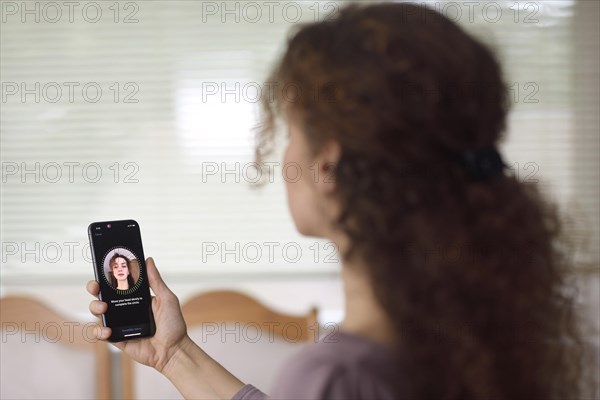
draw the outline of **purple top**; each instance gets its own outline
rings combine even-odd
[[[396,399],[392,384],[397,378],[393,352],[389,347],[361,336],[342,332],[336,332],[314,344],[307,346],[285,364],[278,376],[269,396],[248,383],[233,396],[232,400],[265,400],[270,398],[281,399]]]

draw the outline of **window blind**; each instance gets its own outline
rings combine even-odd
[[[29,282],[79,282],[91,275],[86,229],[91,221],[134,218],[140,223],[145,249],[170,276],[208,276],[212,274],[315,276],[336,274],[340,266],[334,247],[325,241],[302,237],[296,232],[287,209],[281,164],[272,159],[273,182],[256,191],[250,184],[257,178],[252,165],[252,128],[258,116],[258,96],[268,89],[265,82],[268,70],[285,44],[286,34],[295,23],[332,18],[346,2],[319,1],[154,1],[1,2],[1,66],[2,96],[1,125],[2,191],[1,196],[2,284]],[[579,235],[577,263],[590,265],[598,262],[598,56],[597,3],[566,1],[422,2],[452,18],[493,47],[503,63],[513,99],[508,131],[501,151],[521,180],[539,181],[545,192],[573,215],[571,229]]]

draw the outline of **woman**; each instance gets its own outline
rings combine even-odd
[[[110,275],[110,282],[113,287],[119,290],[127,290],[132,287],[133,287],[134,283],[133,277],[131,275],[131,268],[130,260],[126,257],[116,252],[111,258],[109,262],[110,270],[109,277]]]
[[[335,241],[343,257],[342,275],[345,289],[345,318],[333,343],[315,343],[287,363],[270,394],[275,398],[478,399],[559,399],[578,398],[582,348],[572,309],[573,301],[562,289],[564,260],[554,244],[561,233],[557,215],[532,186],[523,184],[504,172],[504,165],[496,147],[504,128],[507,109],[506,90],[498,63],[487,49],[441,15],[427,8],[402,3],[344,7],[337,19],[304,26],[295,33],[269,81],[301,88],[299,97],[288,98],[283,90],[272,99],[264,99],[264,119],[257,151],[259,162],[272,148],[277,117],[284,116],[290,132],[284,162],[302,166],[302,177],[297,183],[286,182],[290,212],[300,233]],[[162,280],[151,257],[147,263],[157,329],[154,338],[115,344],[137,361],[152,366],[169,378],[186,398],[261,399],[266,395],[238,380],[199,348],[187,335],[178,300]],[[89,307],[96,316],[106,311],[106,304],[94,300]],[[96,296],[99,287],[93,280],[87,289]],[[97,337],[106,339],[111,331],[102,327]]]

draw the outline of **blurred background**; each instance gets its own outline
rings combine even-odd
[[[259,98],[274,88],[266,79],[269,69],[282,50],[292,25],[334,18],[346,1],[85,1],[59,2],[2,0],[1,5],[0,74],[2,86],[0,143],[2,168],[0,296],[35,300],[42,314],[64,318],[31,326],[7,317],[24,306],[2,302],[2,398],[68,398],[58,368],[14,376],[18,364],[28,369],[38,346],[46,345],[53,359],[71,360],[70,342],[79,342],[84,350],[89,340],[65,340],[68,325],[92,323],[84,282],[94,278],[86,229],[92,221],[135,219],[140,223],[146,256],[153,256],[165,280],[184,303],[208,291],[232,290],[251,297],[273,312],[296,316],[308,315],[315,307],[318,327],[326,329],[344,318],[339,258],[333,245],[322,240],[302,237],[296,232],[287,209],[283,175],[293,180],[297,172],[283,169],[277,154],[270,161],[268,184],[259,189],[252,186],[260,177],[253,164],[253,129],[259,115]],[[492,47],[503,64],[512,102],[507,131],[501,149],[512,173],[525,182],[536,183],[560,207],[573,242],[571,279],[577,284],[581,311],[598,328],[599,286],[599,2],[566,0],[457,2],[421,1],[452,19]],[[82,375],[86,366],[93,369],[81,385],[95,388],[89,397],[153,397],[123,390],[135,377],[117,353],[106,353],[95,345],[87,360],[68,362]],[[27,346],[25,358],[10,350]],[[106,375],[97,365],[109,366]]]

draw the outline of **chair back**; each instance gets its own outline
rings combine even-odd
[[[0,298],[0,318],[2,339],[0,345],[0,388],[0,399],[108,399],[112,397],[112,387],[110,367],[110,353],[106,343],[94,339],[93,330],[97,323],[73,320],[61,315],[45,304],[33,298],[12,296]]]
[[[274,310],[246,294],[234,291],[212,291],[197,295],[183,304],[182,310],[188,329],[188,334],[205,352],[245,383],[249,383],[266,392],[271,388],[276,373],[286,360],[303,346],[317,336],[317,311],[314,307],[306,315],[292,315]],[[182,397],[166,378],[151,368],[135,363],[127,356],[123,355],[124,381],[122,398],[153,399],[181,399]]]

